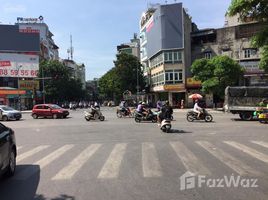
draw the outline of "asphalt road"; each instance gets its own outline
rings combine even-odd
[[[214,122],[210,123],[200,122],[187,123],[184,112],[176,112],[172,123],[173,133],[162,133],[157,125],[149,122],[137,123],[131,118],[116,119],[114,108],[103,108],[103,113],[107,119],[103,122],[97,121],[87,122],[84,118],[82,110],[72,111],[68,119],[32,119],[30,114],[23,114],[23,120],[6,122],[3,123],[15,130],[18,148],[17,169],[15,176],[9,179],[0,179],[0,200],[27,200],[34,199],[43,200],[47,199],[60,200],[86,200],[90,199],[97,200],[172,200],[185,199],[212,200],[219,199],[268,200],[268,124],[261,124],[257,121],[247,122],[240,121],[237,116],[217,112],[213,112]]]

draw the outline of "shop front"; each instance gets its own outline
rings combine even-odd
[[[12,107],[16,109],[20,109],[20,107],[24,105],[24,98],[26,94],[26,91],[24,90],[19,90],[15,88],[5,87],[0,87],[0,101],[1,105],[7,105]]]

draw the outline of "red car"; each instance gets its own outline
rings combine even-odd
[[[32,110],[32,116],[35,120],[36,119],[39,117],[52,117],[53,119],[60,118],[66,118],[69,114],[68,110],[64,109],[59,106],[55,104],[37,104],[39,105],[35,105]]]

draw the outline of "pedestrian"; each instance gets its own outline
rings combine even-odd
[[[180,108],[183,109],[184,109],[184,100],[182,99],[180,103]]]

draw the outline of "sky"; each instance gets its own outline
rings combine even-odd
[[[117,45],[124,43],[128,43],[135,33],[139,33],[139,22],[142,12],[146,11],[148,5],[157,3],[162,4],[179,2],[183,2],[183,7],[187,9],[188,13],[200,29],[205,28],[218,28],[223,27],[225,19],[225,14],[232,0],[157,0],[111,0],[107,1],[93,0],[48,0],[44,1],[36,0],[0,0],[0,24],[13,24],[17,22],[17,17],[32,18],[38,18],[41,14],[44,18],[44,22],[49,26],[50,31],[54,34],[53,39],[59,48],[59,54],[62,59],[68,58],[67,50],[70,46],[70,34],[72,36],[74,51],[74,60],[78,63],[84,63],[86,67],[86,80],[91,80],[96,77],[98,78],[105,74],[108,70],[114,66],[113,62],[115,59]]]

